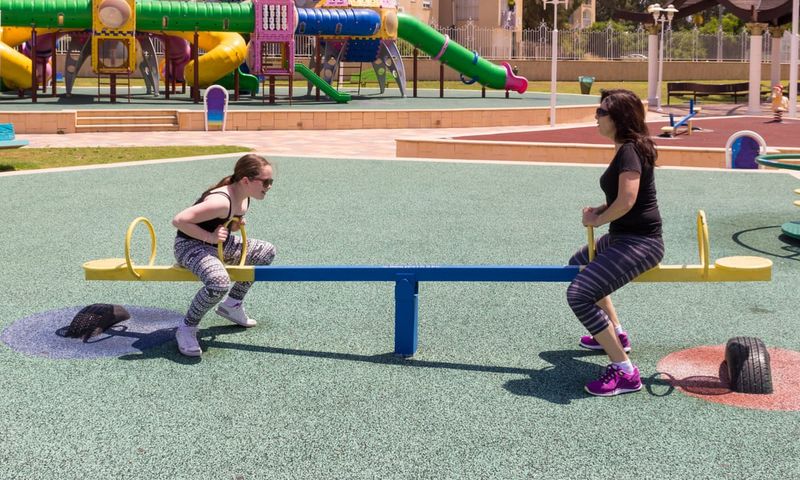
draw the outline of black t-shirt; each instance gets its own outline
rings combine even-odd
[[[647,236],[660,236],[662,232],[662,222],[657,202],[654,175],[654,167],[643,160],[638,153],[633,143],[625,143],[619,149],[609,166],[600,178],[600,186],[606,196],[606,204],[610,206],[618,197],[619,179],[620,174],[627,171],[638,172],[640,176],[639,188],[635,204],[626,214],[610,223],[609,233],[616,234],[631,234]]]

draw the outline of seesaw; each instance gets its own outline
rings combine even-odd
[[[419,282],[429,281],[446,282],[570,282],[584,266],[510,265],[396,265],[374,266],[360,265],[318,266],[305,265],[293,266],[246,266],[243,262],[225,267],[233,281],[281,281],[336,282],[395,281],[395,354],[412,357],[417,348]],[[179,266],[155,266],[156,238],[152,224],[145,217],[139,217],[130,224],[125,237],[125,258],[100,259],[87,262],[83,265],[86,280],[121,281],[198,281],[194,274]],[[635,278],[635,282],[719,282],[770,281],[773,261],[760,257],[746,256],[724,257],[710,264],[708,230],[705,213],[699,210],[697,220],[700,265],[660,265]],[[147,265],[134,265],[130,256],[130,242],[135,226],[141,222],[148,226],[151,238],[151,255]],[[594,257],[594,231],[589,227],[590,259]],[[242,228],[243,243],[246,247],[246,231]],[[218,244],[218,254],[222,259],[222,244]],[[247,256],[243,251],[242,260]]]
[[[677,122],[675,122],[673,113],[669,113],[670,125],[661,127],[662,132],[661,136],[672,137],[677,136],[680,132],[677,130],[681,127],[686,127],[688,135],[691,135],[694,129],[693,124],[693,119],[701,110],[701,108],[694,108],[694,100],[690,100],[689,113]]]

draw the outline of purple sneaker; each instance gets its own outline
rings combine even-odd
[[[634,366],[634,372],[628,375],[616,366],[611,363],[606,369],[604,374],[598,379],[590,382],[585,385],[585,390],[592,395],[599,396],[614,396],[619,394],[635,392],[641,390],[642,386],[638,368]]]
[[[602,351],[603,347],[595,340],[593,336],[586,335],[581,337],[579,344],[581,347],[592,350],[598,350]],[[629,338],[626,332],[621,332],[618,336],[623,348],[624,352],[629,353],[631,350],[631,346]]]

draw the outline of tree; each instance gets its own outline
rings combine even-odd
[[[552,25],[553,17],[552,8],[552,4],[544,4],[542,0],[524,0],[523,17],[523,28],[528,29],[538,28],[539,25],[544,22],[548,25]],[[581,0],[568,0],[566,8],[560,4],[558,8],[558,17],[557,22],[559,29],[569,24],[569,16],[578,9],[581,4]]]
[[[722,29],[725,34],[739,34],[744,28],[744,22],[734,15],[730,13],[726,13],[721,18]],[[700,33],[707,34],[715,34],[719,28],[720,22],[720,17],[715,15],[716,16],[706,17],[707,19],[700,29]]]
[[[595,17],[597,22],[604,22],[612,20],[612,16],[615,10],[635,12],[645,12],[648,5],[654,2],[647,0],[597,0]]]

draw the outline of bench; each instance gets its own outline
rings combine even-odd
[[[726,84],[706,84],[691,82],[667,82],[667,105],[670,105],[670,96],[692,96],[693,101],[697,101],[697,96],[720,95],[732,95],[736,104],[739,96],[746,96],[749,91],[749,83],[745,82]]]
[[[11,148],[19,148],[28,145],[30,141],[24,140],[16,140],[14,131],[13,124],[9,123],[0,124],[0,149]]]

